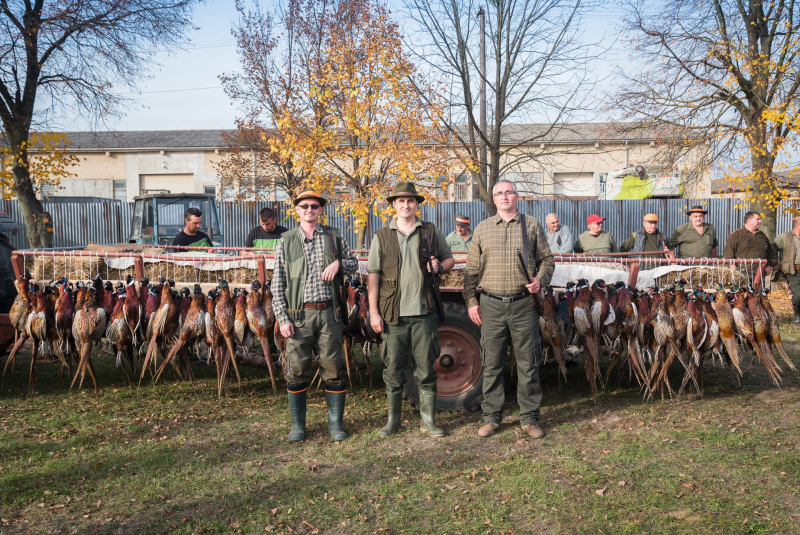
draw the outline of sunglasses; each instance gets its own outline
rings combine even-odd
[[[296,207],[305,210],[316,210],[320,208],[320,204],[300,204]]]

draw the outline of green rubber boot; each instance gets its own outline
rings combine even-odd
[[[420,392],[420,415],[421,417],[420,430],[425,432],[435,437],[441,437],[445,436],[445,431],[435,425],[434,420],[436,393]]]
[[[296,387],[298,391],[288,391],[288,397],[292,422],[292,429],[288,436],[288,441],[293,442],[297,442],[305,440],[306,411],[307,409],[307,386],[301,390],[302,385],[287,385],[290,387]]]
[[[346,392],[346,386],[334,385],[326,385],[326,396],[328,416],[328,425],[331,439],[335,441],[341,441],[347,438],[347,434],[343,431],[343,416],[345,404]],[[340,391],[332,391],[328,388],[343,389]]]
[[[402,393],[396,394],[392,393],[392,394],[387,393],[387,403],[388,421],[386,426],[379,430],[379,436],[386,437],[396,432],[399,428],[401,424]]]

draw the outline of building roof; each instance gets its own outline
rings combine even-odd
[[[219,149],[227,147],[224,134],[235,132],[231,130],[214,129],[212,130],[187,130],[89,131],[65,132],[71,143],[70,150],[83,151],[102,151]],[[665,127],[651,128],[639,128],[633,123],[567,123],[558,125],[542,124],[510,124],[503,127],[503,144],[528,143],[591,143],[648,142],[680,137],[675,135],[670,136]]]

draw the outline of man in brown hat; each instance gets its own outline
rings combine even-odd
[[[358,262],[338,229],[320,224],[319,220],[327,200],[312,190],[305,190],[293,200],[300,222],[300,226],[283,233],[276,247],[274,269],[271,284],[273,310],[279,323],[281,335],[287,339],[287,351],[288,365],[284,371],[287,383],[288,398],[293,425],[288,441],[301,441],[305,439],[306,403],[307,390],[314,376],[312,368],[313,350],[318,356],[327,399],[329,432],[333,440],[340,441],[347,437],[342,424],[347,383],[342,371],[342,307],[346,306],[336,286],[341,280],[342,273],[349,274],[357,270]]]
[[[447,236],[446,240],[448,245],[452,251],[468,251],[472,240],[470,229],[470,217],[463,215],[457,215],[455,221],[456,229]]]
[[[368,288],[370,323],[375,332],[383,333],[382,354],[385,365],[383,375],[387,396],[388,423],[379,432],[380,436],[392,435],[400,427],[402,396],[409,355],[413,357],[411,368],[419,391],[420,429],[432,436],[444,436],[444,430],[435,426],[434,420],[437,375],[433,365],[440,355],[438,340],[438,316],[436,306],[436,292],[431,275],[439,276],[453,267],[455,261],[443,235],[432,223],[424,222],[416,216],[418,205],[425,201],[412,183],[400,182],[387,199],[398,213],[388,226],[379,229],[372,239],[368,262]]]
[[[678,226],[669,241],[669,245],[676,250],[676,257],[681,258],[713,258],[717,256],[718,241],[715,228],[711,224],[703,222],[707,212],[702,206],[696,205],[686,212],[690,219],[688,223]]]
[[[643,222],[643,228],[631,234],[619,249],[623,252],[643,252],[670,251],[662,234],[658,229],[658,215],[651,213],[644,215]],[[654,255],[651,257],[655,258],[658,256]]]

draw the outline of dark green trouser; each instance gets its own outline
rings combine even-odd
[[[792,303],[795,308],[800,305],[800,274],[786,274],[786,276],[792,295],[791,299]]]
[[[382,345],[383,358],[386,366],[383,373],[387,394],[401,394],[406,380],[405,371],[408,366],[409,355],[413,356],[412,371],[420,392],[426,392],[437,393],[436,384],[437,375],[432,365],[440,355],[440,349],[438,341],[438,317],[436,311],[425,315],[417,316],[400,316],[397,325],[385,324]]]
[[[322,380],[327,383],[343,383],[347,379],[342,373],[342,350],[343,344],[341,324],[335,321],[333,306],[323,310],[305,309],[303,325],[299,327],[295,324],[294,328],[295,332],[293,337],[287,339],[287,356],[289,365],[285,371],[285,376],[287,383],[310,383],[314,377],[312,369],[312,349],[315,349],[320,361]]]
[[[509,304],[484,295],[480,297],[481,320],[481,353],[484,370],[483,381],[483,391],[484,399],[482,406],[484,421],[500,424],[502,418],[501,414],[505,399],[504,390],[504,369],[508,358],[509,340],[513,342],[518,378],[517,398],[520,406],[520,422],[522,426],[538,422],[542,397],[538,369],[541,357],[541,345],[538,318],[532,299],[522,299]]]

